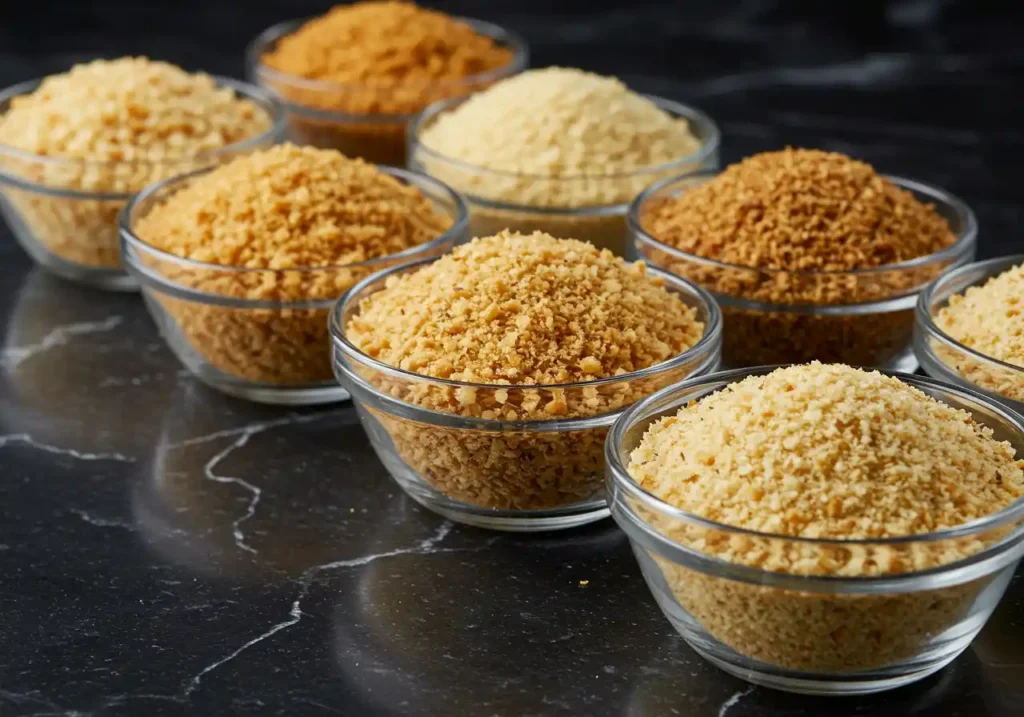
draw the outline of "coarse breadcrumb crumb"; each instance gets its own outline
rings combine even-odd
[[[412,475],[448,499],[499,510],[539,510],[591,503],[600,498],[603,482],[603,448],[608,424],[571,430],[567,427],[529,431],[517,430],[506,421],[543,421],[612,415],[635,401],[706,366],[706,355],[634,377],[631,372],[665,363],[698,343],[705,330],[693,309],[640,264],[632,264],[580,241],[555,239],[547,235],[502,233],[461,246],[432,264],[406,272],[360,302],[358,313],[347,322],[345,335],[359,349],[382,362],[417,373],[417,378],[398,377],[366,365],[356,370],[381,393],[407,404],[439,412],[492,421],[490,426],[450,427],[389,412],[385,407],[369,409]],[[443,384],[427,377],[491,385]],[[621,377],[594,385],[595,379]],[[409,489],[422,494],[420,482]]]
[[[1024,461],[1016,460],[1010,444],[992,439],[992,430],[975,423],[970,414],[938,401],[894,377],[843,366],[812,363],[747,378],[705,398],[652,425],[631,458],[629,471],[639,483],[673,505],[714,521],[760,532],[814,538],[865,539],[914,535],[950,528],[992,514],[1024,495]]]
[[[951,296],[947,305],[938,311],[934,318],[937,326],[960,343],[980,353],[1014,365],[1024,367],[1024,264],[1020,264],[990,279],[983,285],[968,288],[963,294]]]
[[[418,188],[405,184],[372,165],[337,152],[285,144],[240,158],[188,182],[134,223],[135,234],[148,245],[179,257],[214,265],[206,268],[152,256],[146,259],[168,281],[210,294],[254,300],[296,301],[335,299],[360,279],[387,265],[363,265],[358,262],[390,256],[441,237],[453,225],[450,216],[440,213]],[[326,309],[233,308],[158,294],[159,302],[169,315],[175,334],[208,363],[229,376],[259,383],[298,385],[332,381]],[[423,256],[442,253],[452,241],[430,247]]]
[[[869,165],[838,153],[790,148],[781,151],[760,153],[726,168],[721,174],[680,194],[651,204],[642,219],[646,230],[661,241],[691,254],[741,266],[794,271],[845,271],[901,262],[931,254],[954,243],[948,224],[932,208],[883,177]]]
[[[137,234],[151,245],[178,256],[226,266],[278,269],[339,266],[393,254],[436,238],[451,226],[451,219],[437,212],[424,193],[360,159],[350,159],[335,151],[283,144],[233,161],[191,183],[137,222]]]
[[[390,280],[385,290],[367,298],[347,329],[353,342],[367,354],[383,362],[419,374],[465,382],[535,385],[568,383],[625,374],[650,366],[675,356],[699,340],[703,329],[693,310],[646,273],[643,263],[628,263],[581,241],[559,239],[540,233],[525,236],[506,232],[493,237],[478,239],[414,273]]]

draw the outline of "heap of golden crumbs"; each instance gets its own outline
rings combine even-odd
[[[716,558],[773,572],[851,577],[890,575],[942,566],[976,553],[1000,535],[874,547],[786,541],[783,536],[835,540],[885,539],[930,533],[959,526],[1000,511],[1024,496],[1024,465],[1009,443],[994,440],[992,430],[975,422],[971,414],[938,401],[893,377],[843,366],[812,363],[751,377],[707,396],[652,424],[631,457],[628,471],[641,486],[668,503],[723,525],[765,533],[764,537],[730,535],[727,531],[678,525],[662,526],[675,539]],[[939,590],[874,596],[793,592],[720,578],[661,561],[661,566],[677,599],[710,633],[743,654],[786,667],[811,670],[862,669],[885,664],[915,652],[920,644],[958,620],[965,608],[987,584],[987,578]]]
[[[450,218],[437,212],[429,199],[419,189],[405,184],[362,160],[346,158],[338,152],[285,144],[240,158],[192,181],[136,222],[135,234],[149,245],[173,255],[214,265],[206,269],[161,259],[155,268],[170,280],[207,293],[240,298],[297,301],[336,298],[372,269],[352,264],[391,255],[436,239],[451,226]],[[258,382],[300,384],[331,379],[325,309],[293,310],[239,310],[163,296],[161,300],[195,350],[224,372]],[[251,269],[247,272],[216,270],[216,266]]]
[[[391,279],[383,290],[366,298],[345,330],[355,347],[384,363],[424,376],[478,384],[473,386],[420,385],[382,375],[372,377],[382,391],[419,406],[459,415],[504,420],[543,420],[610,413],[683,376],[677,371],[641,380],[629,381],[627,374],[656,365],[681,354],[700,340],[704,329],[695,312],[639,263],[629,263],[581,241],[556,239],[544,234],[520,235],[507,232],[464,245],[424,268]],[[439,427],[378,413],[398,452],[419,476],[450,497],[491,508],[524,509],[563,506],[591,498],[599,492],[602,481],[602,447],[606,429],[520,433],[500,429],[467,431]],[[558,387],[623,375],[623,381],[597,386]]]
[[[0,118],[0,144],[34,156],[66,161],[44,161],[16,155],[0,156],[0,171],[48,188],[120,194],[135,193],[149,184],[212,162],[214,154],[242,141],[265,134],[271,129],[272,120],[264,108],[237,96],[233,89],[218,86],[213,78],[205,74],[192,74],[172,65],[139,57],[94,61],[46,78],[34,92],[12,99],[10,109]],[[46,249],[62,259],[85,266],[116,267],[119,263],[116,217],[124,201],[72,199],[40,195],[26,190],[5,189],[5,194]]]

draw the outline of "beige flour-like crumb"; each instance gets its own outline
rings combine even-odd
[[[974,422],[970,414],[942,403],[895,378],[843,366],[814,363],[747,378],[653,423],[631,456],[629,473],[644,487],[670,504],[728,526],[759,531],[764,536],[743,536],[723,530],[677,525],[659,525],[670,537],[715,558],[772,572],[850,577],[890,575],[933,568],[968,557],[1001,537],[1002,533],[920,543],[887,545],[796,542],[785,536],[834,540],[883,539],[936,532],[993,514],[1024,496],[1024,466],[1008,443],[993,440],[991,430]],[[713,636],[741,654],[782,667],[824,672],[874,668],[911,656],[933,636],[962,619],[992,576],[944,589],[876,595],[832,595],[776,589],[713,576],[652,556],[664,573],[676,599]]]
[[[414,405],[456,415],[496,420],[541,421],[612,413],[684,375],[694,367],[689,363],[643,379],[629,379],[627,375],[677,356],[701,340],[704,328],[694,311],[639,264],[631,264],[582,242],[556,239],[540,233],[527,236],[505,233],[471,242],[427,266],[389,281],[385,289],[366,298],[345,330],[354,345],[376,360],[424,376],[423,381],[398,379],[367,370],[380,391]],[[487,507],[509,509],[551,508],[593,498],[600,491],[605,429],[517,432],[495,423],[493,429],[443,428],[378,412],[376,417],[388,431],[401,457],[419,476],[449,497]],[[618,376],[624,379],[595,386],[556,386]],[[428,382],[429,377],[483,385],[451,386]]]
[[[383,266],[360,266],[360,262],[387,257],[438,238],[451,227],[451,218],[438,212],[425,194],[364,162],[347,158],[335,151],[282,145],[234,161],[192,181],[138,220],[134,231],[148,245],[178,257],[207,263],[206,269],[157,258],[153,267],[170,281],[217,296],[286,302],[336,299],[355,282]],[[331,380],[326,309],[229,308],[160,294],[158,298],[189,345],[209,363],[232,376],[263,383],[302,384]]]

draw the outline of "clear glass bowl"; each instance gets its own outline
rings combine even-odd
[[[164,162],[110,162],[52,157],[33,154],[0,144],[0,211],[23,249],[40,265],[61,277],[96,287],[113,290],[138,290],[138,284],[122,268],[118,236],[118,215],[135,193],[152,183],[218,163],[278,143],[285,132],[284,111],[280,104],[261,89],[229,78],[214,77],[218,87],[226,87],[263,109],[271,119],[271,128],[264,133],[214,151],[186,159]],[[12,99],[35,91],[43,79],[37,79],[13,86],[0,93],[0,117],[8,110]]]
[[[623,413],[611,430],[606,447],[608,495],[613,518],[627,534],[653,596],[671,624],[699,654],[731,674],[754,683],[778,689],[815,694],[850,694],[880,691],[916,681],[940,669],[967,648],[996,607],[1024,551],[1024,499],[984,519],[940,532],[885,540],[819,540],[767,534],[727,526],[696,516],[662,501],[636,483],[625,468],[651,422],[676,413],[680,407],[752,375],[764,375],[777,367],[734,370],[696,379],[660,391]],[[1024,457],[1024,419],[981,394],[922,377],[888,372],[938,400],[970,412],[978,423],[992,428],[996,439],[1008,441]],[[878,577],[836,577],[834,565],[849,566],[852,561],[885,561],[894,571]],[[758,566],[766,554],[785,554],[800,566],[791,572],[772,572]],[[916,571],[914,565],[939,565]]]
[[[718,168],[721,135],[717,126],[704,112],[674,101],[654,96],[647,97],[671,116],[687,120],[693,133],[701,143],[700,150],[671,162],[624,174],[551,176],[527,174],[490,169],[444,156],[425,146],[420,140],[421,133],[441,115],[457,108],[466,98],[447,100],[431,106],[409,126],[409,166],[451,185],[465,197],[470,210],[470,232],[473,237],[493,235],[507,228],[526,233],[542,231],[556,237],[580,239],[623,256],[628,252],[625,216],[631,200],[653,182],[685,172]],[[551,198],[568,196],[593,198],[577,206],[553,206]],[[506,201],[507,196],[517,196],[517,202]]]
[[[984,284],[990,279],[1024,262],[1023,254],[998,258],[967,265],[943,275],[922,292],[917,303],[914,348],[921,366],[929,375],[947,382],[976,389],[990,396],[1000,399],[1018,411],[1024,413],[1024,367],[1013,365],[978,352],[960,343],[936,326],[932,317],[948,303],[949,297],[962,293],[970,287]]]
[[[912,348],[914,309],[919,291],[945,270],[973,260],[977,239],[977,222],[971,209],[961,200],[943,190],[907,179],[888,176],[889,181],[912,193],[919,201],[932,204],[957,238],[953,245],[932,255],[897,264],[845,272],[803,272],[743,267],[689,254],[659,241],[644,229],[644,214],[651,205],[713,179],[714,171],[674,177],[652,186],[635,200],[628,214],[629,231],[637,253],[651,264],[694,281],[710,291],[722,309],[724,324],[723,363],[730,368],[775,364],[802,363],[814,360],[911,372],[918,366]]]
[[[259,402],[294,405],[323,403],[347,399],[349,395],[333,380],[328,323],[329,310],[350,287],[374,272],[422,258],[440,255],[465,238],[468,220],[465,205],[456,193],[435,180],[403,169],[380,167],[401,182],[417,187],[431,200],[436,210],[451,217],[452,227],[436,239],[389,256],[340,266],[275,270],[225,266],[186,259],[155,248],[135,235],[136,222],[155,206],[211,169],[205,169],[152,186],[132,200],[120,217],[122,246],[126,268],[141,283],[144,299],[169,346],[185,366],[202,381],[226,393]]]
[[[322,80],[312,80],[281,72],[263,64],[261,59],[272,51],[280,39],[295,32],[311,18],[281,22],[269,28],[256,37],[247,48],[247,63],[251,80],[281,97],[286,109],[289,138],[296,143],[336,149],[351,157],[360,157],[374,163],[401,166],[406,164],[405,136],[408,126],[418,112],[437,100],[466,95],[484,88],[502,79],[520,72],[528,66],[528,46],[517,34],[493,24],[469,18],[457,18],[472,27],[477,34],[492,38],[498,46],[512,50],[512,61],[504,67],[466,77],[424,84],[420,83],[387,88],[358,85],[344,85]],[[408,112],[382,113],[376,108],[382,103],[409,107]]]
[[[352,288],[338,304],[331,316],[335,374],[352,396],[371,443],[388,472],[415,501],[452,520],[480,527],[513,531],[534,531],[567,528],[598,520],[609,515],[603,493],[603,443],[609,427],[625,407],[664,386],[714,370],[719,362],[720,319],[717,307],[706,292],[681,279],[653,270],[686,304],[696,308],[698,319],[705,324],[705,334],[694,347],[667,361],[631,374],[588,382],[545,386],[511,386],[465,383],[428,377],[388,366],[363,353],[348,340],[345,329],[365,298],[383,289],[390,277],[418,270],[430,259],[375,274]],[[544,419],[532,418],[557,404],[562,418]]]

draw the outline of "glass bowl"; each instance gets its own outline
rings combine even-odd
[[[263,64],[261,59],[272,51],[280,39],[293,33],[312,18],[305,18],[280,23],[265,30],[252,41],[247,50],[247,63],[252,81],[273,92],[283,101],[286,111],[289,138],[296,143],[335,149],[350,157],[360,157],[374,163],[401,166],[406,164],[405,138],[408,125],[423,108],[436,100],[467,95],[523,70],[528,66],[528,48],[526,42],[515,33],[490,23],[468,18],[456,18],[471,26],[477,34],[492,38],[498,46],[512,50],[512,61],[504,67],[464,77],[429,83],[408,84],[392,88],[382,88],[360,85],[344,85],[322,80],[312,80],[281,72]],[[398,113],[382,113],[375,108],[383,102],[409,106],[409,111]]]
[[[259,402],[294,405],[323,403],[347,399],[349,395],[333,380],[328,325],[329,310],[352,285],[377,271],[421,258],[440,255],[465,237],[468,219],[465,207],[458,195],[435,180],[402,169],[380,167],[403,183],[417,187],[432,201],[436,210],[452,218],[452,227],[438,238],[398,253],[361,262],[337,266],[275,270],[225,266],[186,259],[155,248],[135,235],[136,222],[160,202],[210,170],[202,170],[149,187],[130,202],[120,217],[123,256],[127,270],[141,283],[143,296],[166,342],[184,365],[201,380],[224,393]]]
[[[1003,401],[1019,412],[1024,413],[1024,367],[1013,365],[978,352],[957,341],[939,328],[933,320],[933,316],[946,305],[951,296],[962,293],[970,287],[984,284],[990,279],[1024,262],[1023,254],[973,263],[944,274],[921,293],[917,305],[914,343],[915,351],[922,368],[930,375],[947,382],[975,389]]]
[[[973,260],[977,239],[977,223],[972,211],[963,201],[941,189],[898,177],[886,177],[897,186],[912,193],[919,201],[932,204],[940,216],[947,221],[957,241],[940,252],[906,262],[847,272],[817,272],[762,269],[730,264],[690,254],[659,241],[644,229],[643,216],[651,204],[680,194],[715,177],[715,172],[701,172],[667,179],[649,188],[633,202],[628,215],[629,231],[637,253],[649,263],[689,279],[709,290],[721,307],[724,321],[723,362],[729,368],[819,361],[913,372],[918,366],[912,348],[915,303],[919,292],[943,271]]]
[[[674,101],[654,96],[646,97],[671,116],[687,120],[701,147],[691,155],[666,163],[623,174],[550,176],[534,175],[491,169],[444,156],[425,146],[419,139],[423,131],[442,114],[452,111],[468,98],[463,97],[440,102],[430,107],[409,126],[409,166],[451,185],[465,197],[470,210],[470,234],[474,237],[493,235],[506,228],[526,233],[542,231],[556,237],[580,239],[623,256],[627,253],[626,216],[630,201],[647,187],[658,180],[684,172],[718,168],[721,135],[717,126],[704,112]],[[552,206],[551,197],[580,196],[596,198],[581,206]],[[510,196],[518,197],[514,203],[505,200]]]
[[[934,533],[883,540],[819,540],[761,533],[716,523],[670,505],[639,486],[626,471],[631,453],[653,421],[676,412],[680,407],[752,375],[765,375],[777,366],[736,370],[691,380],[658,392],[623,413],[611,430],[606,447],[608,495],[613,518],[627,534],[653,597],[671,624],[699,654],[727,672],[753,683],[783,690],[815,694],[853,694],[880,691],[916,681],[942,668],[968,647],[998,604],[1024,551],[1024,499],[981,520]],[[885,371],[945,403],[970,412],[978,423],[991,427],[997,439],[1008,441],[1024,457],[1024,419],[981,394],[922,377]],[[830,565],[848,565],[853,561],[884,561],[895,568],[890,574],[868,577],[837,577]],[[800,568],[790,572],[769,571],[758,566],[766,554],[787,554]],[[939,566],[915,570],[915,564]]]
[[[377,273],[353,287],[338,303],[331,316],[335,374],[351,395],[372,445],[391,476],[416,502],[454,521],[496,530],[533,531],[567,528],[598,520],[609,515],[603,495],[603,443],[609,427],[626,406],[666,385],[716,369],[720,342],[720,319],[717,307],[705,291],[685,281],[651,269],[689,306],[695,307],[706,332],[696,345],[676,357],[643,370],[611,378],[571,384],[520,386],[466,383],[432,378],[392,367],[367,356],[349,341],[345,330],[363,300],[384,288],[389,278],[418,270],[431,259]],[[563,418],[539,419],[531,417],[558,403]],[[482,410],[473,412],[462,407],[469,404]]]
[[[218,87],[232,89],[238,96],[252,101],[271,117],[271,127],[264,133],[216,150],[185,159],[163,162],[111,162],[41,156],[0,144],[0,210],[19,244],[37,263],[58,276],[99,288],[129,291],[139,289],[136,281],[123,271],[118,240],[118,215],[135,193],[152,183],[230,159],[277,143],[284,134],[284,111],[278,102],[259,88],[227,78],[214,77]],[[43,80],[37,79],[12,86],[0,93],[0,117],[6,112],[14,98],[33,92]]]

